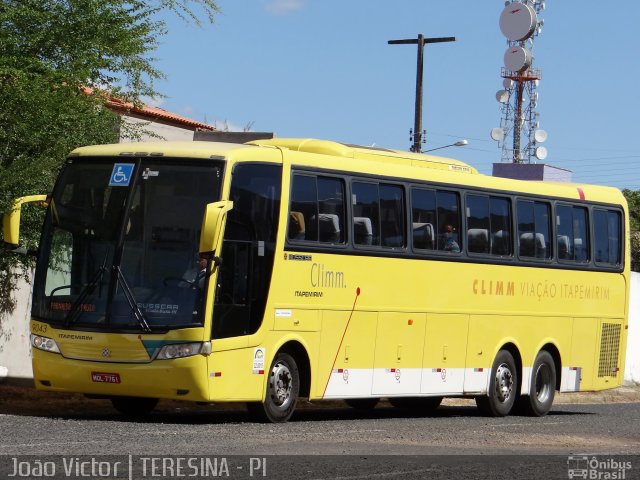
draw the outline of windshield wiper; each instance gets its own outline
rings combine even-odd
[[[125,278],[121,271],[120,266],[115,266],[114,268],[116,271],[118,284],[121,285],[126,299],[135,317],[143,331],[148,332],[152,331],[144,315],[138,306],[132,291],[127,283]]]

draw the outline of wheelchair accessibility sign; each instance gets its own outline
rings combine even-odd
[[[109,182],[109,186],[128,186],[130,183],[135,165],[126,163],[116,163],[113,168]]]

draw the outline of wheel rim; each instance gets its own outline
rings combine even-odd
[[[286,363],[278,362],[272,368],[269,386],[270,397],[275,405],[281,408],[286,408],[292,399],[291,393],[293,385],[293,378],[289,367]]]
[[[507,402],[510,398],[512,393],[513,387],[513,376],[511,370],[507,364],[503,363],[497,368],[495,378],[495,389],[498,400],[502,403]]]
[[[535,378],[535,392],[537,400],[541,403],[545,403],[549,398],[551,390],[550,385],[551,372],[549,366],[545,364],[541,364],[536,371]]]

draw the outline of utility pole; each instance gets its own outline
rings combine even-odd
[[[425,44],[435,43],[452,42],[457,39],[454,37],[446,37],[424,38],[423,34],[419,34],[417,39],[391,40],[387,43],[391,45],[404,44],[418,44],[417,61],[416,90],[415,109],[414,127],[411,133],[413,143],[410,150],[417,153],[421,152],[421,145],[423,140],[422,125],[422,109],[423,75],[423,53]]]

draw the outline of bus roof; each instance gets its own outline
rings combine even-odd
[[[249,143],[254,145],[282,147],[294,151],[327,155],[354,159],[379,161],[391,163],[418,166],[436,169],[477,174],[477,170],[463,162],[448,158],[383,148],[346,144],[323,140],[313,139],[276,138],[267,140],[257,140]]]
[[[577,200],[587,200],[607,203],[626,204],[620,190],[611,187],[563,182],[548,182],[507,179],[480,174],[476,169],[463,162],[448,158],[396,150],[345,144],[331,141],[312,139],[276,138],[267,140],[258,140],[242,144],[201,141],[165,141],[113,144],[82,147],[75,149],[69,156],[114,156],[127,157],[138,156],[186,158],[221,158],[243,160],[247,159],[256,160],[256,148],[262,151],[261,158],[269,162],[279,161],[280,155],[278,148],[295,152],[296,161],[310,166],[357,172],[364,172],[403,178],[429,180],[439,183],[506,191]],[[345,158],[361,161],[347,164],[343,163]],[[393,165],[393,172],[388,168]]]
[[[250,146],[239,144],[197,141],[157,141],[153,142],[140,142],[96,145],[80,147],[72,151],[70,157],[81,156],[168,156],[182,158],[200,158],[225,157],[234,151],[253,148]]]

